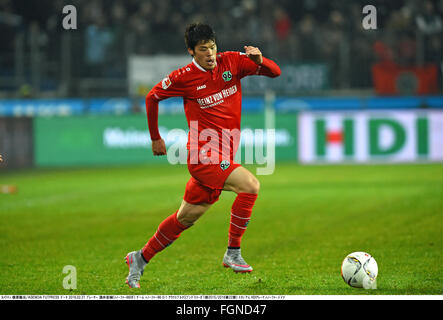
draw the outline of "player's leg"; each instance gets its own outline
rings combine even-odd
[[[229,232],[229,247],[239,248],[241,244],[241,238],[245,232],[251,216],[253,207],[257,198],[260,187],[260,183],[254,175],[245,168],[241,166],[232,171],[225,182],[224,190],[232,191],[238,194],[231,208],[231,220]]]
[[[144,271],[146,264],[158,253],[174,242],[179,237],[182,232],[189,227],[180,223],[177,218],[177,211],[169,216],[161,222],[153,236],[152,236],[141,250],[130,252],[125,259],[129,269],[129,273],[126,282],[131,288],[140,288],[139,282],[140,278]]]
[[[125,259],[129,269],[129,273],[126,282],[131,288],[139,288],[139,281],[146,265],[155,255],[173,243],[181,234],[185,230],[194,224],[196,220],[208,210],[211,204],[201,203],[203,204],[192,204],[183,200],[183,201],[179,209],[173,214],[169,216],[161,222],[157,230],[141,250],[128,253]]]
[[[205,187],[198,183],[195,179],[191,178],[187,183],[184,198],[180,207],[176,212],[169,216],[161,222],[157,230],[141,250],[128,253],[125,259],[129,269],[129,273],[126,282],[129,286],[139,288],[139,281],[146,265],[154,256],[178,239],[182,232],[192,226],[199,217],[210,208],[211,204],[218,200],[219,193],[215,193],[210,189]]]
[[[241,248],[240,250],[242,236],[245,232],[251,216],[253,207],[257,198],[260,187],[260,183],[254,175],[245,168],[240,166],[233,170],[226,180],[224,186],[224,190],[236,192],[237,196],[231,208],[231,217],[229,231],[229,237],[228,248],[224,256],[223,263],[225,267],[229,267],[238,272],[252,272],[252,267],[245,262],[241,255]]]
[[[198,204],[192,204],[183,200],[179,210],[165,219],[159,226],[156,232],[146,244],[142,250],[142,256],[146,263],[150,261],[155,255],[173,243],[177,239],[178,239],[182,232],[192,226],[201,215],[208,210],[211,205],[206,203]]]

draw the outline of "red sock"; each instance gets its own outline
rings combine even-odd
[[[258,195],[256,194],[242,193],[238,193],[238,194],[232,206],[231,213],[231,218],[229,230],[229,240],[228,247],[240,247],[242,237],[250,220],[250,217],[252,213],[252,209],[254,205]]]
[[[159,226],[156,232],[146,244],[142,250],[142,254],[144,258],[148,263],[152,258],[153,256],[164,249],[171,244],[180,236],[181,232],[188,228],[180,223],[177,218],[177,211],[175,213],[166,218]]]

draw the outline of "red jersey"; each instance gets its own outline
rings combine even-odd
[[[197,154],[218,150],[219,155],[224,154],[223,158],[233,159],[239,143],[241,116],[241,78],[250,75],[263,75],[271,77],[280,76],[280,68],[271,60],[263,57],[263,63],[259,65],[254,62],[243,53],[237,52],[223,52],[216,55],[216,67],[212,70],[206,70],[197,64],[195,60],[186,66],[174,71],[151,89],[146,98],[146,106],[150,135],[152,140],[157,140],[161,138],[158,129],[158,102],[171,97],[183,97],[184,108],[189,128],[187,148],[192,152],[197,150]],[[208,153],[208,157],[212,156]]]

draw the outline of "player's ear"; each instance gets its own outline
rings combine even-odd
[[[189,48],[187,49],[189,54],[192,56],[194,56],[194,50],[193,50]]]

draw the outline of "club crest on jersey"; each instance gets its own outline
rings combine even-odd
[[[163,79],[162,82],[162,87],[165,91],[171,84],[171,79],[170,81],[169,77],[167,77]]]
[[[223,171],[229,168],[230,164],[230,162],[226,160],[223,160],[222,162],[221,160],[220,167]]]
[[[230,81],[232,79],[232,75],[230,71],[225,71],[222,75],[223,80],[226,82]]]

